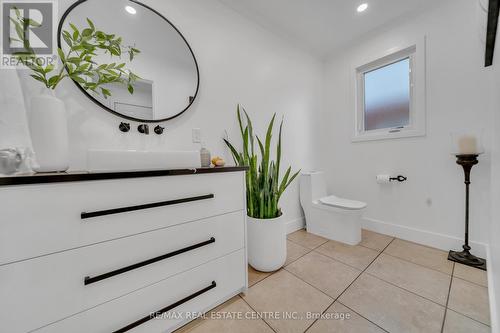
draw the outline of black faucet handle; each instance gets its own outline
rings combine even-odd
[[[149,135],[149,126],[146,124],[142,124],[138,126],[138,131],[143,134],[148,135]]]
[[[159,125],[158,125],[154,128],[154,132],[158,135],[160,135],[164,133],[165,128]]]
[[[130,123],[121,122],[119,126],[119,129],[120,131],[125,133],[130,131],[131,125],[130,127]]]

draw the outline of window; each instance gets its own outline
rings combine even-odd
[[[364,127],[366,131],[393,128],[402,128],[409,125],[410,117],[410,59],[407,58],[363,74],[364,78]]]
[[[370,62],[356,68],[356,84],[355,91],[356,105],[355,109],[356,129],[353,141],[361,141],[425,135],[425,68],[422,61],[418,62],[417,46],[415,45]],[[420,62],[422,68],[416,68]]]

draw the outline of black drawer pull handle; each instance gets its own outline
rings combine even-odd
[[[179,255],[210,244],[215,243],[215,238],[211,237],[209,240],[193,245],[153,258],[128,266],[93,277],[88,276],[84,278],[84,285],[88,285],[117,275],[149,265],[154,263],[160,261]]]
[[[172,200],[140,205],[118,208],[106,210],[91,212],[81,212],[81,219],[87,219],[101,216],[110,215],[128,212],[153,208],[184,203],[214,198],[214,194],[209,194],[207,195],[198,196],[192,197]]]
[[[140,325],[173,309],[207,292],[212,289],[214,289],[217,285],[215,281],[212,281],[211,285],[196,292],[191,295],[184,298],[158,311],[154,312],[154,315],[151,314],[140,319],[118,330],[112,333],[121,333],[126,332]]]

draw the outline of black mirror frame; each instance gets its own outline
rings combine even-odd
[[[167,22],[180,36],[186,44],[193,58],[195,64],[197,75],[197,87],[194,96],[190,97],[188,106],[186,108],[175,115],[167,118],[155,120],[149,120],[136,118],[124,115],[111,109],[104,105],[94,98],[84,89],[83,89],[79,83],[73,80],[76,86],[91,100],[96,104],[107,111],[119,117],[134,121],[145,123],[156,123],[168,121],[180,116],[189,109],[196,99],[200,86],[200,75],[198,63],[191,47],[183,35],[176,26],[175,26],[166,18],[156,10],[136,0],[127,0],[141,6],[153,12]],[[57,38],[58,48],[61,48],[61,34],[64,23],[67,17],[71,11],[81,4],[89,0],[78,0],[67,9],[61,18],[58,25]]]

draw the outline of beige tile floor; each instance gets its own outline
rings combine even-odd
[[[206,319],[199,319],[182,328],[179,332],[221,333],[230,332],[337,332],[341,333],[388,332],[461,333],[490,332],[490,323],[486,273],[482,271],[448,261],[446,252],[372,232],[363,230],[362,241],[359,246],[349,246],[319,237],[300,230],[288,236],[288,257],[284,268],[272,273],[260,273],[249,267],[249,289],[246,294],[237,296],[213,310]],[[244,318],[217,319],[228,313],[243,314]]]

